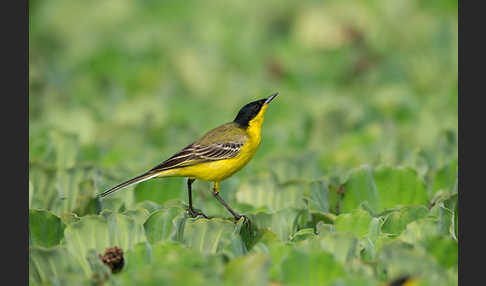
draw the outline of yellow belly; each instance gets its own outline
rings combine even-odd
[[[229,177],[242,168],[250,161],[256,152],[260,144],[259,139],[256,143],[255,140],[248,140],[237,156],[233,158],[209,162],[177,169],[168,170],[162,173],[160,177],[178,176],[194,178],[210,182],[219,182]]]

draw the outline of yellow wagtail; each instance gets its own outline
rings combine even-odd
[[[200,138],[152,169],[136,177],[122,183],[100,194],[99,197],[104,197],[125,187],[154,178],[173,177],[187,177],[189,204],[188,214],[192,217],[200,215],[207,218],[206,214],[193,210],[191,186],[196,179],[213,182],[213,195],[233,216],[237,222],[242,217],[248,218],[233,211],[229,206],[219,195],[219,182],[231,176],[247,164],[252,158],[260,145],[261,137],[261,130],[265,112],[269,104],[279,93],[275,93],[269,97],[246,104],[239,112],[233,122],[226,123],[208,132]]]

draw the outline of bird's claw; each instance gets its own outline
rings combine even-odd
[[[205,218],[208,219],[210,218],[203,213],[198,211],[192,210],[194,209],[190,209],[192,208],[188,209],[188,214],[193,218],[194,218],[200,215]]]
[[[245,215],[239,215],[235,216],[235,224],[237,224],[237,223],[241,218],[242,217],[244,218],[244,222],[246,222],[248,230],[249,232],[251,229],[251,222],[249,218]]]

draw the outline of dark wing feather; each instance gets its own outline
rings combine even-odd
[[[194,143],[187,146],[179,152],[175,154],[165,161],[150,170],[149,173],[159,172],[165,170],[184,167],[198,164],[213,161],[232,158],[238,155],[245,142],[228,142],[224,143],[215,143],[208,145],[201,145],[197,143]]]

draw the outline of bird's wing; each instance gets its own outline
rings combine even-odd
[[[140,182],[156,177],[161,171],[189,166],[207,162],[231,158],[237,156],[248,138],[246,131],[240,128],[234,123],[227,123],[208,132],[198,140],[184,148],[180,151],[147,172],[134,178],[120,184],[100,194],[99,197],[104,197],[121,189]]]
[[[232,158],[238,155],[243,145],[245,144],[247,137],[245,132],[234,128],[239,128],[229,124],[225,124],[208,132],[202,138],[187,146],[160,164],[151,169],[148,173],[153,173],[170,169],[179,168],[198,164],[213,161]]]

